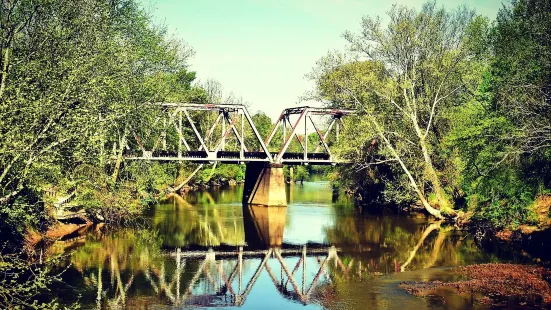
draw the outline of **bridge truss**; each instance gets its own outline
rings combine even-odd
[[[329,109],[309,107],[308,106],[284,109],[266,140],[265,144],[270,145],[276,133],[281,127],[283,144],[280,150],[274,158],[274,162],[297,163],[330,164],[340,162],[332,156],[327,140],[332,128],[335,127],[335,140],[338,141],[339,135],[339,127],[344,124],[342,118],[354,112],[350,110]],[[309,140],[308,128],[310,123],[312,125],[319,140],[314,152],[309,152]],[[330,116],[329,126],[323,134],[318,125],[314,121],[313,116]],[[293,153],[287,152],[294,137],[302,149],[302,153]],[[303,124],[304,131],[302,136],[298,135],[301,130],[298,127]],[[290,121],[292,116],[297,116],[294,122]],[[325,152],[319,152],[322,146]],[[287,127],[290,131],[287,136]]]
[[[341,118],[354,111],[305,107],[290,108],[284,110],[266,140],[261,136],[245,106],[234,104],[202,104],[180,103],[153,103],[163,114],[163,131],[152,148],[146,149],[140,138],[134,132],[134,138],[141,154],[135,154],[136,149],[124,155],[126,160],[187,161],[201,163],[212,163],[216,162],[231,163],[262,162],[284,164],[336,164],[340,161],[333,157],[327,142],[328,135],[334,127],[335,136],[338,140],[340,124],[344,124]],[[308,142],[308,123],[311,123],[320,142],[314,151],[309,151]],[[327,129],[323,134],[311,116],[330,116],[331,120]],[[270,142],[274,145],[273,140],[279,128],[282,128],[283,145],[269,148]],[[167,130],[175,131],[177,136],[174,146],[167,142]],[[302,152],[289,152],[289,147],[293,138],[297,140]],[[304,126],[304,135],[299,134],[299,124]],[[298,115],[295,123],[291,122],[291,116]],[[199,121],[203,126],[203,131],[198,125]],[[287,136],[287,126],[291,130]],[[194,139],[193,143],[187,139]],[[217,117],[208,117],[213,115]]]

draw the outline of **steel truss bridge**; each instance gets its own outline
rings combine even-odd
[[[98,291],[97,298],[98,308],[105,302],[113,306],[122,306],[130,297],[131,288],[136,278],[143,277],[157,296],[164,296],[167,303],[175,307],[238,307],[244,305],[248,296],[261,274],[266,273],[279,294],[288,299],[305,305],[316,301],[316,289],[322,289],[323,285],[332,283],[335,276],[344,277],[361,276],[364,269],[359,260],[356,264],[353,259],[344,264],[338,254],[339,249],[332,247],[308,248],[304,246],[300,248],[287,249],[277,248],[270,248],[266,250],[245,250],[241,247],[233,251],[221,250],[195,251],[191,252],[179,249],[164,254],[165,259],[142,270],[134,270],[124,281],[119,273],[115,278],[115,283],[111,282],[111,288],[103,286],[99,269],[96,283]],[[298,262],[289,265],[289,259],[299,258]],[[254,273],[249,272],[255,266]]]
[[[342,118],[355,112],[350,110],[318,108],[306,106],[284,109],[267,138],[261,136],[245,106],[233,104],[152,103],[152,105],[160,110],[163,120],[163,130],[152,148],[146,150],[139,137],[134,131],[134,138],[137,142],[138,150],[129,148],[124,159],[131,160],[185,161],[201,163],[238,163],[261,162],[280,164],[313,164],[322,165],[344,163],[332,154],[328,142],[329,135],[334,141],[338,141],[340,127],[345,125]],[[315,118],[328,118],[327,128],[323,132],[316,123]],[[177,139],[171,143],[167,143],[167,130],[176,131]],[[315,145],[309,145],[309,135],[313,131],[317,139]],[[299,152],[289,150],[293,140],[298,146]],[[277,134],[281,135],[280,144],[274,140]],[[186,134],[192,137],[194,141],[186,140]],[[202,123],[203,131],[197,124]],[[209,122],[209,118],[215,120]]]

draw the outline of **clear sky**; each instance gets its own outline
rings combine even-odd
[[[261,109],[273,119],[277,117],[283,108],[296,106],[299,96],[312,89],[313,85],[305,76],[314,66],[317,60],[331,50],[344,50],[346,43],[341,34],[347,30],[355,31],[359,29],[361,17],[367,15],[384,15],[394,2],[381,0],[140,0],[144,7],[152,12],[156,22],[167,26],[170,33],[188,43],[195,50],[195,56],[190,61],[191,70],[196,71],[199,80],[214,79],[221,83],[226,93],[232,92],[249,102],[251,114]],[[451,9],[465,3],[479,13],[494,19],[498,10],[502,5],[500,0],[442,0],[438,2]],[[398,0],[397,3],[419,8],[424,0]]]

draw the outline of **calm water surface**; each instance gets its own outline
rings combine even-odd
[[[148,211],[146,217],[149,223],[142,228],[111,231],[105,226],[94,227],[81,237],[56,244],[50,249],[51,253],[69,252],[62,285],[55,292],[64,303],[79,301],[84,309],[174,309],[192,307],[205,307],[256,309],[407,309],[483,308],[466,298],[451,296],[445,299],[424,299],[411,296],[398,286],[401,281],[423,281],[451,277],[445,268],[498,260],[494,257],[477,248],[472,238],[437,223],[432,223],[424,216],[359,214],[345,196],[333,197],[327,182],[318,181],[292,185],[287,191],[289,206],[285,208],[243,207],[240,202],[243,188],[239,186],[196,193],[188,193],[184,198],[174,197]]]

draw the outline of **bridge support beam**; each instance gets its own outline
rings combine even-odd
[[[281,164],[272,164],[255,162],[251,162],[246,165],[245,183],[243,195],[243,203],[247,204],[267,206],[286,206],[287,204],[286,200],[285,185],[283,167]]]

